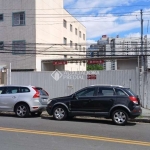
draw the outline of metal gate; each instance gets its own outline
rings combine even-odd
[[[142,105],[145,109],[146,108],[150,109],[150,72],[146,72],[142,74],[141,75],[141,87],[140,85],[141,89],[141,94],[143,98]]]
[[[127,70],[107,71],[85,71],[71,72],[67,71],[61,72],[57,70],[58,71],[52,72],[12,72],[11,77],[11,84],[14,85],[32,85],[42,87],[49,93],[50,97],[51,98],[69,95],[82,88],[91,85],[99,84],[120,85],[131,88],[132,90],[138,94],[139,94],[138,74],[136,70]]]

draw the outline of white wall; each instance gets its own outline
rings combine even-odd
[[[25,40],[27,44],[30,43],[45,43],[45,45],[41,44],[35,44],[33,49],[37,51],[37,53],[41,53],[41,55],[23,55],[1,54],[0,57],[1,64],[9,65],[10,61],[12,64],[12,69],[33,69],[41,72],[41,61],[47,59],[63,59],[65,54],[69,52],[55,52],[56,50],[65,51],[70,51],[70,55],[71,54],[77,55],[77,52],[71,52],[75,49],[74,45],[71,49],[70,46],[70,39],[73,43],[86,43],[86,40],[83,40],[83,32],[86,38],[86,31],[85,27],[74,18],[65,10],[63,8],[63,0],[0,0],[0,14],[4,14],[4,21],[0,22],[0,41],[4,41],[4,45],[8,44],[11,47],[7,48],[11,53],[12,49],[11,45],[13,41]],[[12,12],[21,12],[25,10],[25,26],[12,26]],[[67,46],[58,46],[58,45],[51,47],[53,42],[53,44],[63,44],[63,37],[67,38],[68,44]],[[81,68],[81,70],[86,70],[85,66],[74,65],[73,70],[78,70],[75,68]],[[52,51],[53,54],[63,54],[61,55],[47,55],[43,55],[43,50],[46,54],[46,51]],[[63,28],[63,19],[67,20],[67,28]],[[26,52],[30,52],[28,51],[31,50],[31,45],[26,45]],[[73,27],[73,32],[70,32],[70,25],[71,21],[76,23],[72,23]],[[78,35],[75,35],[75,28],[79,29],[78,30]],[[82,38],[79,37],[79,31],[82,31]],[[70,65],[69,64],[65,66],[68,70]],[[70,57],[77,57],[79,56],[67,56]],[[82,49],[83,51],[83,46]]]
[[[117,60],[117,69],[120,70],[124,70],[129,69],[127,70],[132,69],[136,69],[137,66],[138,68],[138,60],[136,59],[132,59],[130,60]]]
[[[32,19],[32,17],[35,13],[35,5],[34,0],[0,0],[0,14],[3,14],[4,16],[4,21],[0,22],[0,41],[4,41],[5,46],[9,46],[10,47],[5,47],[5,51],[9,52],[9,54],[0,54],[0,63],[8,65],[11,61],[12,65],[12,69],[35,69],[35,64],[36,66],[35,60],[35,56],[33,55],[28,56],[26,55],[13,55],[11,54],[12,48],[12,41],[25,40],[27,44],[28,43],[35,43],[35,21],[34,16]],[[12,26],[12,13],[17,12],[23,12],[21,11],[25,11],[26,20],[25,21],[25,26]],[[31,18],[28,17],[31,16]]]
[[[47,59],[64,59],[64,55],[68,53],[67,58],[73,57],[73,58],[78,57],[80,56],[69,56],[69,54],[73,54],[74,55],[78,54],[78,52],[71,52],[75,50],[75,44],[73,44],[73,48],[70,48],[70,41],[74,42],[73,43],[83,43],[81,44],[86,43],[86,40],[83,40],[83,33],[85,34],[85,39],[86,37],[86,28],[73,17],[65,10],[63,8],[63,1],[61,0],[44,0],[40,1],[36,0],[36,17],[37,15],[36,22],[36,43],[45,43],[45,44],[49,43],[49,45],[41,46],[43,50],[51,46],[55,43],[58,44],[63,44],[63,41],[64,37],[67,38],[67,45],[65,46],[60,46],[56,45],[46,51],[52,51],[51,54],[60,54],[58,55],[39,55],[36,60],[37,66],[36,64],[37,71],[41,71],[41,61]],[[87,67],[74,64],[73,67],[71,64],[73,70],[81,69],[82,70],[86,70],[86,68]],[[64,18],[67,22],[67,28],[63,28],[63,22]],[[64,66],[67,70],[71,70],[69,63],[68,65]],[[75,35],[75,28],[79,29],[78,30],[78,35]],[[73,29],[72,33],[70,30],[70,24],[72,24],[73,28]],[[81,31],[82,32],[82,36],[80,39],[79,35],[79,31]],[[38,17],[41,16],[37,14],[43,14],[41,19]],[[64,51],[62,52],[54,52],[56,51]],[[66,51],[70,51],[70,52],[64,52]],[[71,23],[71,22],[75,22],[76,23]],[[86,50],[85,44],[84,45],[84,46]],[[83,51],[83,46],[82,49]],[[84,54],[86,53],[81,53]]]

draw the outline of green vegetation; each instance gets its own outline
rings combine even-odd
[[[103,66],[99,64],[93,64],[91,65],[87,65],[87,71],[92,70],[103,70]]]

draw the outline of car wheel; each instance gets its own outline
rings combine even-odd
[[[36,117],[40,117],[42,113],[43,112],[31,112],[31,116]]]
[[[56,120],[63,120],[67,118],[67,113],[66,109],[62,106],[57,106],[55,109],[54,107],[53,116]]]
[[[115,110],[112,115],[112,119],[115,124],[120,125],[125,125],[127,123],[128,119],[128,115],[124,110],[118,109],[120,110]]]
[[[27,104],[25,104],[21,103],[23,104],[18,104],[15,109],[15,114],[19,117],[23,118],[29,116],[29,108]]]

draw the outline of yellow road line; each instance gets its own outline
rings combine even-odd
[[[137,141],[131,140],[120,139],[114,138],[101,137],[97,136],[84,135],[76,134],[63,133],[55,132],[42,131],[34,130],[18,129],[12,128],[8,128],[0,127],[0,131],[11,132],[23,133],[30,134],[44,135],[53,136],[63,137],[72,138],[84,139],[91,140],[101,141],[110,142],[125,144],[137,145],[144,146],[150,146],[150,142]]]

